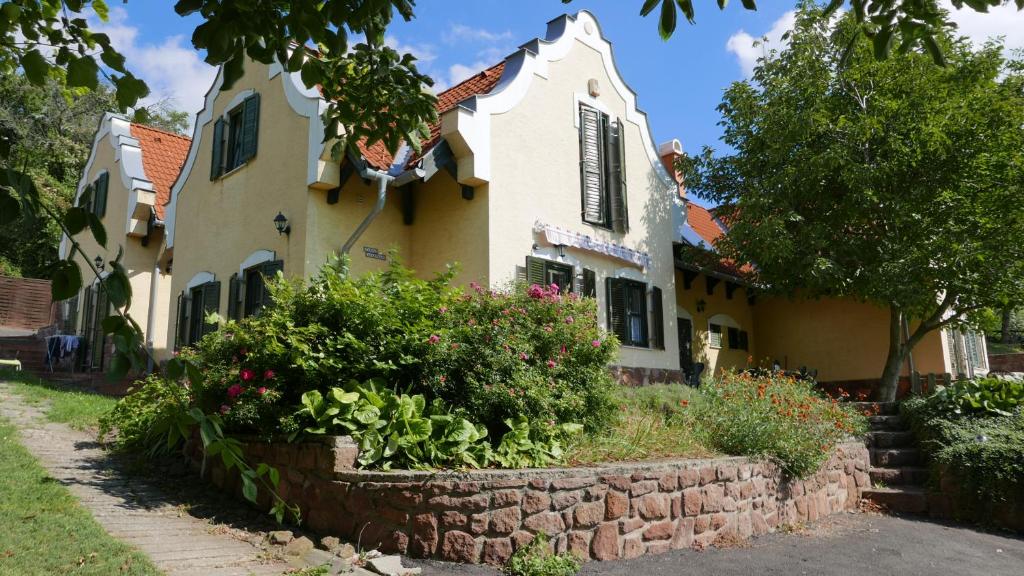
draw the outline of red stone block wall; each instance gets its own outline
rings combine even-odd
[[[989,355],[988,359],[990,371],[997,372],[1024,372],[1024,353]]]
[[[309,444],[247,444],[251,463],[265,462],[280,468],[281,493],[290,503],[301,505],[306,525],[317,532],[341,536],[366,548],[458,562],[501,564],[518,548],[542,531],[548,534],[556,551],[568,551],[588,560],[610,560],[665,552],[672,549],[698,547],[769,533],[781,527],[855,509],[862,489],[868,485],[868,451],[862,443],[841,444],[819,472],[804,480],[786,480],[776,465],[739,458],[672,461],[540,470],[480,470],[464,472],[367,472],[337,467],[352,464],[354,446],[325,443]],[[214,464],[208,469],[215,484],[237,491],[237,481]]]

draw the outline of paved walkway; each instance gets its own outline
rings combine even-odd
[[[260,548],[231,536],[223,528],[190,516],[159,489],[144,479],[128,475],[121,475],[112,470],[109,454],[102,449],[89,434],[72,430],[63,424],[47,422],[41,409],[25,403],[0,382],[0,414],[19,428],[22,442],[31,453],[36,456],[52,477],[66,486],[110,534],[134,546],[149,556],[157,567],[169,576],[249,576],[279,575],[292,569],[289,565],[266,557],[266,553]]]

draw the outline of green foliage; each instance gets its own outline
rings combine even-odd
[[[774,373],[756,377],[743,373],[726,372],[717,378],[707,381],[703,387],[702,401],[694,407],[694,416],[705,444],[727,454],[771,458],[788,474],[800,477],[816,472],[827,459],[837,443],[852,435],[863,435],[868,426],[864,416],[834,400],[827,399],[814,389],[813,383]]]
[[[189,410],[190,391],[179,382],[169,380],[158,375],[151,375],[145,379],[135,383],[127,395],[99,420],[99,437],[101,441],[115,431],[115,444],[120,448],[131,450],[147,450],[151,453],[163,453],[177,446],[180,439],[190,434],[190,422],[182,418]]]
[[[529,419],[524,415],[504,421],[510,429],[502,438],[494,454],[495,459],[503,468],[544,467],[562,463],[566,457],[563,448],[564,441],[580,434],[583,430],[583,425],[574,423],[566,423],[556,424],[552,421],[538,423]]]
[[[516,551],[505,566],[503,572],[507,576],[575,576],[581,568],[581,563],[578,558],[570,554],[553,554],[548,539],[544,533],[539,533],[530,543]]]
[[[929,400],[940,409],[955,414],[984,413],[991,415],[1010,415],[1024,407],[1024,382],[992,377],[958,381],[947,387],[940,387]]]
[[[995,517],[994,512],[1004,509],[1006,505],[1024,502],[1024,414],[1019,409],[1013,414],[999,415],[986,411],[955,412],[941,391],[927,398],[914,398],[901,404],[901,411],[908,420],[932,464],[933,480],[943,471],[954,476],[966,509],[975,511],[976,519],[985,520]]]
[[[843,15],[836,27],[814,6],[801,9],[788,48],[760,61],[752,79],[730,85],[719,108],[723,115],[724,142],[736,152],[716,158],[710,149],[684,162],[689,189],[721,205],[716,213],[730,223],[730,233],[716,243],[715,260],[724,256],[742,262],[757,262],[756,282],[776,291],[808,297],[848,297],[888,307],[895,335],[906,318],[914,331],[887,359],[885,389],[894,396],[898,370],[908,351],[930,331],[958,322],[972,310],[1019,300],[1024,293],[1024,205],[1017,200],[1024,192],[1024,69],[1019,61],[1005,59],[1002,45],[994,41],[978,49],[945,33],[936,36],[949,64],[935,67],[928,56],[913,51],[878,62],[869,44],[858,36],[854,14]]]

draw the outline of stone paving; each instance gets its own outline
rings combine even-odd
[[[109,533],[147,554],[158,568],[169,576],[250,576],[278,575],[293,572],[293,567],[268,555],[262,548],[235,538],[207,522],[191,516],[144,478],[120,474],[111,468],[110,457],[89,434],[73,430],[62,424],[47,422],[41,408],[25,403],[4,384],[0,382],[0,415],[19,428],[22,442],[54,479],[66,486]]]

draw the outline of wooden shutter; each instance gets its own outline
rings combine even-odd
[[[527,268],[524,266],[518,266],[517,264],[515,272],[515,282],[522,284],[527,284]]]
[[[256,155],[258,140],[258,136],[260,105],[260,97],[257,92],[245,99],[244,104],[241,149],[241,155],[240,162],[244,163]]]
[[[224,160],[224,148],[223,150],[225,122],[222,118],[218,118],[214,124],[213,133],[211,167],[211,172],[210,179],[215,180],[223,174]]]
[[[745,351],[749,351],[749,336],[747,331],[742,331],[742,329],[739,333],[739,339],[740,349]]]
[[[273,281],[279,271],[283,272],[283,260],[275,260],[264,263],[260,267],[260,272],[262,276],[260,306],[262,307],[271,306],[272,302],[271,294],[266,284]]]
[[[107,201],[109,176],[109,172],[103,172],[97,178],[95,186],[93,206],[95,215],[101,218],[105,216]]]
[[[97,286],[95,301],[94,316],[92,324],[92,361],[91,366],[93,370],[103,370],[105,355],[105,348],[106,338],[102,326],[102,320],[110,313],[110,307],[106,292]]]
[[[596,275],[595,270],[584,268],[583,273],[583,291],[582,296],[592,298],[596,298]]]
[[[734,327],[728,327],[727,333],[728,335],[728,347],[731,349],[740,349],[739,330]]]
[[[608,222],[606,209],[604,164],[605,160],[605,131],[603,126],[607,124],[607,116],[590,106],[580,105],[581,184],[582,188],[582,218],[586,222],[607,226]]]
[[[199,323],[202,327],[201,336],[213,332],[218,326],[214,323],[207,323],[205,316],[211,313],[219,312],[219,302],[221,285],[219,281],[212,281],[203,285],[202,290],[202,295],[203,303],[202,307],[204,318],[200,319]]]
[[[229,280],[228,318],[232,320],[241,320],[241,309],[240,296],[242,292],[241,281],[237,273],[233,273]]]
[[[185,332],[187,328],[187,319],[186,321],[188,303],[185,291],[181,291],[177,297],[176,321],[175,328],[175,337],[174,341],[176,350],[186,344],[187,340]]]
[[[79,335],[83,337],[86,343],[91,342],[90,337],[94,318],[93,315],[93,309],[95,305],[95,292],[91,286],[83,289],[82,324],[81,322],[82,329]],[[90,361],[90,353],[92,349],[88,348],[80,353],[80,368],[84,370],[88,368]]]
[[[607,315],[608,329],[618,337],[621,343],[628,343],[628,338],[626,316],[626,304],[625,283],[621,278],[606,278],[607,304]]]
[[[526,256],[526,262],[527,284],[531,285],[535,284],[541,286],[545,286],[545,261],[542,259],[530,256]]]
[[[664,350],[665,347],[663,312],[663,297],[662,290],[658,287],[653,287],[651,298],[651,314],[652,318],[650,334],[650,344],[652,348]]]
[[[607,174],[606,179],[609,198],[611,222],[614,231],[624,233],[628,231],[628,212],[626,198],[625,149],[624,142],[624,122],[620,119],[616,124],[606,123],[606,140]]]

